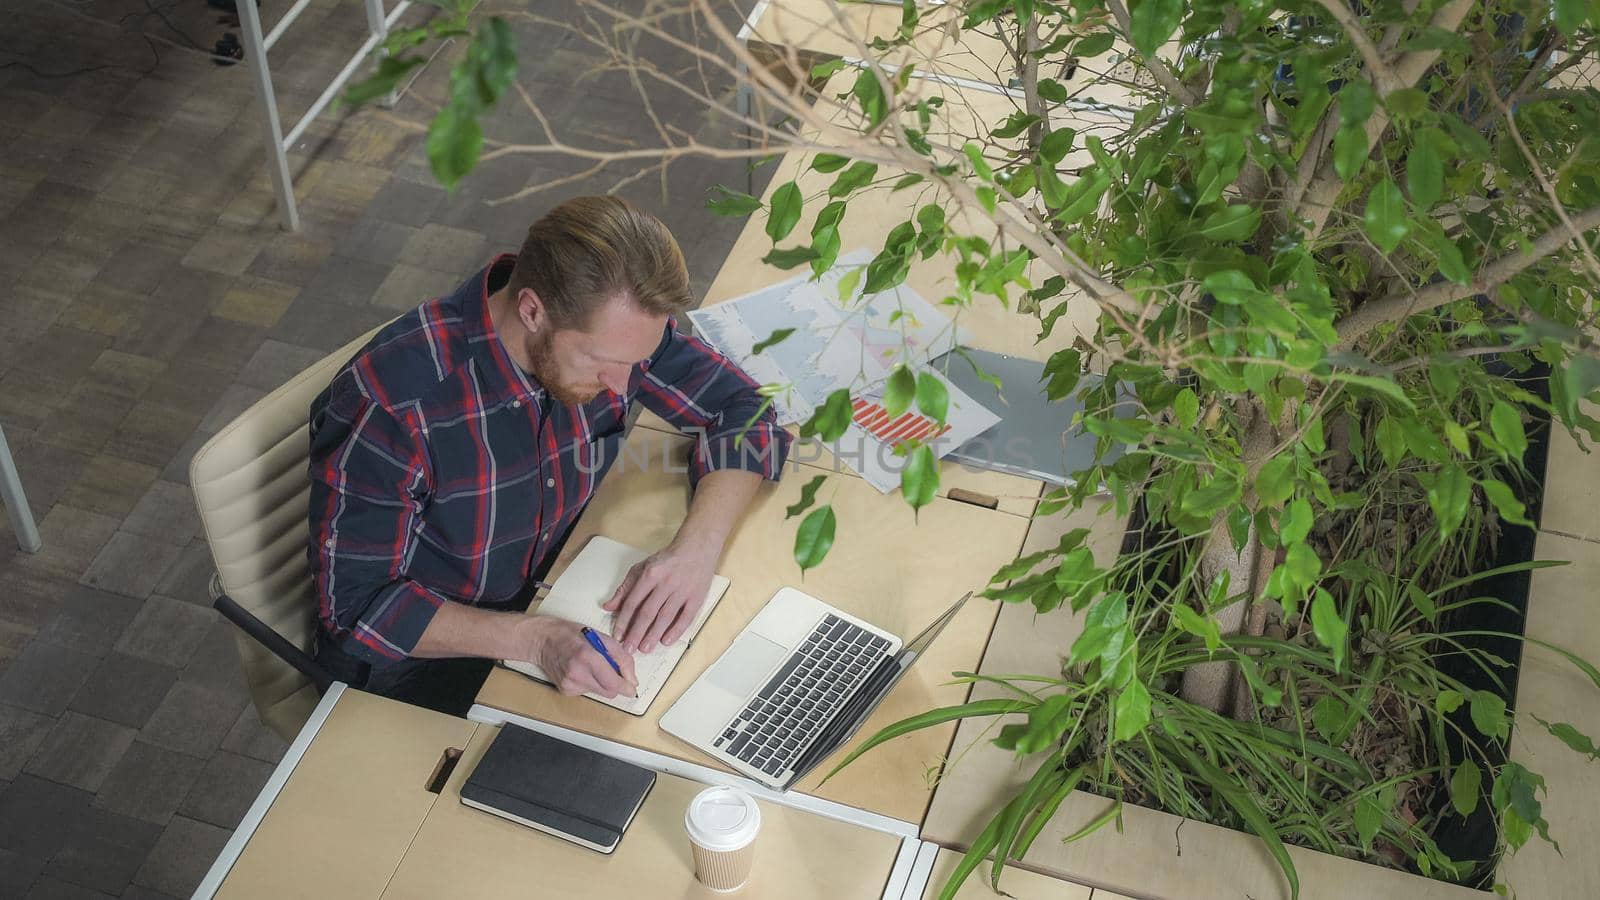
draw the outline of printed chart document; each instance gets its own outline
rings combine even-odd
[[[964,343],[965,333],[928,301],[906,285],[862,297],[858,288],[873,252],[858,249],[840,256],[835,265],[813,282],[803,275],[725,303],[688,313],[699,334],[759,382],[787,386],[772,399],[780,424],[790,425],[808,420],[836,389],[850,389],[853,400],[852,423],[838,443],[837,457],[883,493],[898,487],[905,457],[894,452],[901,443],[916,438],[930,443],[939,457],[997,424],[1000,419],[933,368],[930,361]],[[901,361],[944,382],[949,398],[946,425],[935,434],[935,425],[913,409],[889,418],[881,406],[882,391],[894,366]],[[787,332],[787,336],[755,353],[753,348]]]
[[[631,568],[648,557],[650,553],[595,534],[556,581],[537,609],[538,613],[568,620],[610,635],[614,616],[602,607],[613,595]],[[707,597],[690,626],[673,646],[659,645],[652,652],[634,654],[635,671],[639,686],[638,697],[607,698],[590,693],[585,696],[637,716],[644,714],[730,584],[726,576],[714,575]],[[547,683],[552,681],[540,667],[532,663],[514,660],[503,660],[501,665]]]

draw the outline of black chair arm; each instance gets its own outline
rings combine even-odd
[[[325,693],[334,679],[309,654],[289,641],[227,595],[220,593],[213,602],[215,608],[248,635],[274,654],[313,681],[319,693]]]

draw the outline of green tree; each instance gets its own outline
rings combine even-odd
[[[908,730],[964,716],[1012,715],[996,742],[1036,762],[1035,776],[992,821],[945,894],[991,855],[990,878],[1023,853],[1073,788],[1255,831],[1299,890],[1285,841],[1459,880],[1482,877],[1485,861],[1449,860],[1431,834],[1490,802],[1509,848],[1546,834],[1539,776],[1491,751],[1508,739],[1505,699],[1442,671],[1437,654],[1457,651],[1497,682],[1500,661],[1452,626],[1486,572],[1485,553],[1506,523],[1526,523],[1528,435],[1546,421],[1596,439],[1600,425],[1584,407],[1600,385],[1595,343],[1600,95],[1590,84],[1600,7],[1582,0],[1426,0],[1259,2],[972,0],[926,7],[907,0],[898,26],[876,35],[850,32],[849,4],[828,7],[856,62],[758,56],[736,40],[729,11],[700,0],[642,4],[581,0],[574,18],[509,13],[607,48],[636,83],[699,97],[709,113],[750,132],[748,146],[657,120],[661,146],[627,151],[579,146],[556,135],[532,96],[519,97],[548,135],[538,144],[487,144],[489,154],[565,152],[604,165],[702,155],[759,159],[789,149],[814,150],[810,169],[833,178],[820,194],[786,181],[760,197],[725,189],[710,204],[719,214],[764,216],[774,268],[826,270],[840,253],[839,226],[863,203],[892,203],[911,211],[852,284],[871,292],[897,285],[918,258],[949,257],[955,310],[1003,302],[1046,340],[1062,317],[1093,319],[1092,337],[1053,353],[1044,389],[1053,400],[1075,394],[1103,458],[1041,504],[1041,516],[1086,504],[1102,484],[1141,527],[1116,560],[1095,560],[1079,532],[996,573],[988,596],[1047,612],[1068,605],[1086,621],[1056,680],[1012,684],[1013,698],[930,712],[878,734],[859,753]],[[435,173],[449,186],[468,174],[486,145],[478,119],[509,87],[517,51],[495,17],[469,26],[463,4],[442,3],[454,13],[434,30],[471,33],[427,141]],[[975,129],[949,83],[912,75],[946,68],[959,40],[993,40],[1005,48],[1011,110]],[[378,74],[356,96],[383,94],[421,57],[427,32],[396,34]],[[836,521],[825,505],[798,522],[796,553],[802,567],[823,563]],[[927,447],[913,447],[902,486],[913,508],[933,497],[939,475]],[[890,393],[942,420],[944,402],[902,368]],[[805,425],[806,435],[837,436],[849,418],[848,396],[838,396]],[[1593,753],[1589,739],[1562,722],[1548,729],[1579,752]],[[1137,399],[1134,415],[1112,415],[1119,386]],[[1118,116],[1115,129],[1081,127],[1086,114]],[[820,207],[810,234],[795,233],[804,209]],[[1430,813],[1433,790],[1447,790],[1450,806]],[[1600,689],[1600,671],[1569,657]]]

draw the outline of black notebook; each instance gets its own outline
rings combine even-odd
[[[612,853],[655,782],[655,772],[507,722],[502,727],[461,789],[462,803],[605,853]]]

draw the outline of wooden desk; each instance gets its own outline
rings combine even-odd
[[[784,60],[792,51],[798,64],[806,69],[819,60],[834,57],[863,57],[860,44],[869,44],[875,38],[893,39],[902,21],[902,8],[897,4],[862,2],[837,3],[837,17],[829,0],[760,0],[753,9],[740,33],[757,55]],[[1004,85],[1014,75],[1012,58],[990,23],[973,30],[959,31],[956,27],[965,16],[963,4],[924,5],[916,39],[908,46],[873,54],[881,62],[893,64],[916,63],[920,71],[931,67],[944,74]]]
[[[233,838],[243,846],[224,848],[224,860],[238,852],[237,860],[210,875],[195,896],[204,896],[217,881],[219,898],[356,898],[380,896],[439,796],[426,790],[446,747],[464,747],[478,726],[471,722],[340,687],[329,693],[290,750],[263,792],[262,810],[252,809]]]
[[[499,728],[418,709],[335,685],[299,737],[194,896],[198,898],[447,898],[534,896],[569,897],[710,898],[720,896],[695,882],[682,815],[690,798],[706,785],[663,773],[614,854],[606,856],[461,805],[458,790]],[[899,900],[921,842],[778,803],[762,802],[763,826],[752,883],[736,896],[800,900],[821,895],[862,900]],[[428,791],[447,747],[465,750],[438,794]]]
[[[784,508],[794,502],[813,471],[801,467],[776,484],[764,485],[728,544],[717,570],[731,579],[730,589],[682,660],[647,715],[638,718],[581,697],[564,697],[545,685],[508,670],[495,670],[476,699],[481,704],[708,766],[715,761],[658,729],[660,716],[719,655],[780,587],[792,585],[903,637],[917,633],[966,590],[980,589],[998,567],[1016,556],[1028,523],[1024,518],[938,498],[914,520],[909,506],[883,496],[860,478],[833,478],[817,499],[834,505],[841,525],[826,563],[802,576],[792,557],[794,522],[784,521]],[[659,451],[642,466],[625,452],[582,517],[552,571],[561,572],[592,534],[602,534],[646,550],[665,546],[681,523],[690,497],[686,476],[668,471]],[[925,775],[943,761],[954,727],[924,730],[861,758],[824,786],[819,786],[827,764],[800,782],[799,790],[911,823],[920,823],[932,792]],[[847,746],[854,746],[885,725],[911,715],[966,700],[967,686],[947,684],[951,671],[971,670],[981,657],[996,611],[994,604],[979,599],[968,605]],[[689,439],[636,431],[627,442],[664,441],[686,453]]]

